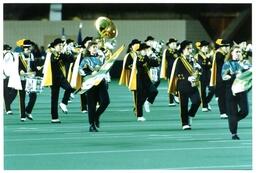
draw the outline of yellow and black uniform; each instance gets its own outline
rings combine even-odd
[[[213,60],[213,64],[214,66],[212,68],[213,70],[211,75],[214,76],[215,74],[215,82],[212,82],[211,80],[210,86],[215,86],[215,94],[217,98],[218,96],[218,102],[219,110],[220,114],[226,114],[226,103],[225,92],[226,84],[223,80],[221,76],[221,74],[222,66],[223,66],[226,55],[225,53],[220,50],[217,50],[215,54],[215,56]],[[215,67],[215,71],[214,69]]]
[[[175,59],[178,58],[178,54],[177,50],[176,50],[169,48],[167,49],[165,49],[163,53],[162,63],[161,68],[161,73],[160,77],[166,79],[168,79],[168,83],[169,83],[172,69]],[[169,104],[174,104],[174,96],[173,94],[169,94]]]
[[[209,86],[210,82],[211,73],[212,61],[210,57],[206,57],[208,56],[204,53],[205,52],[199,51],[197,55],[196,53],[195,59],[196,59],[198,64],[200,65],[202,69],[200,78],[201,88],[201,89],[202,107],[208,109],[206,110],[210,110],[210,107],[207,105],[209,104],[211,100],[214,95],[214,90],[213,88]],[[207,89],[208,87],[208,91],[207,93]]]
[[[191,129],[191,123],[189,122],[189,118],[194,117],[200,105],[201,101],[200,95],[197,86],[192,86],[191,82],[189,81],[189,77],[193,76],[194,71],[193,64],[195,62],[187,60],[185,56],[181,53],[181,56],[175,60],[172,71],[169,85],[168,90],[169,93],[173,93],[177,91],[178,91],[178,94],[180,102],[180,114],[182,125],[184,130]],[[187,47],[192,42],[184,41],[181,44],[181,51]],[[188,109],[189,99],[190,99],[192,104],[191,105],[190,109]]]
[[[138,117],[143,117],[143,108],[142,110],[143,105],[146,100],[150,103],[153,104],[156,97],[158,93],[158,91],[154,85],[153,84],[148,74],[148,71],[150,67],[154,67],[159,66],[159,61],[157,60],[151,59],[146,56],[138,55],[140,54],[134,55],[130,54],[127,58],[125,68],[127,69],[132,67],[133,68],[131,73],[130,80],[134,80],[135,81],[130,81],[130,85],[131,84],[135,82],[136,84],[134,88],[133,88],[129,86],[130,90],[134,91],[135,110],[137,118]],[[138,51],[149,48],[145,43],[142,43],[139,48]],[[132,79],[132,76],[134,72],[136,75],[136,79]]]
[[[51,61],[52,77],[51,96],[51,111],[52,119],[58,119],[58,102],[60,87],[61,87],[65,90],[64,95],[62,101],[63,104],[67,105],[71,93],[74,91],[67,80],[66,75],[65,63],[63,62],[72,62],[74,61],[73,56],[69,56],[65,54],[59,53],[61,54],[56,53],[52,53],[51,56]]]

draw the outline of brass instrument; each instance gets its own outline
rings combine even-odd
[[[192,75],[194,78],[195,79],[191,81],[191,86],[194,87],[198,87],[200,84],[200,77],[202,73],[201,72],[199,67],[201,66],[196,62],[194,58],[193,59],[193,67],[192,65],[193,70]]]
[[[111,56],[112,52],[106,45],[106,39],[109,39],[111,41],[116,41],[114,40],[117,36],[118,35],[118,31],[115,25],[109,18],[101,16],[102,17],[97,18],[95,22],[95,26],[98,32],[100,37],[97,40],[98,43],[100,48],[104,48],[105,55],[107,59]]]
[[[109,18],[105,17],[100,17],[96,19],[95,24],[96,28],[99,33],[101,38],[105,38],[110,39],[117,37],[118,33],[116,26],[114,24]]]

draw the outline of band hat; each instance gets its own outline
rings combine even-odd
[[[62,41],[64,40],[59,39],[61,38],[57,38],[51,43],[51,47],[55,47],[57,45],[64,42]]]
[[[170,38],[166,44],[167,45],[171,43],[176,42],[176,44],[178,40],[177,40],[174,38]]]
[[[71,39],[67,39],[66,41],[66,45],[67,44],[74,42],[75,41]]]
[[[86,36],[83,40],[81,44],[83,47],[84,45],[85,44],[89,41],[92,41],[93,39],[93,37]]]
[[[145,41],[145,42],[149,41],[154,40],[154,37],[150,36],[148,36]]]
[[[25,48],[31,47],[32,45],[32,41],[30,40],[24,40],[22,47]]]
[[[129,45],[131,45],[131,46],[135,44],[140,44],[142,42],[137,39],[133,39]]]
[[[11,50],[13,48],[7,44],[4,44],[3,46],[3,50]]]
[[[230,43],[227,41],[222,39],[218,39],[215,41],[215,45],[218,47],[226,46],[230,46]]]
[[[24,39],[17,40],[16,43],[17,46],[20,47],[24,44],[22,43],[27,39],[22,38]]]
[[[201,40],[199,47],[206,46],[208,46],[210,43],[204,40],[202,42]]]
[[[184,50],[188,45],[192,44],[192,42],[187,40],[185,40],[181,42],[180,45],[180,49],[179,50],[180,52]]]
[[[144,50],[150,48],[150,46],[149,46],[145,43],[141,43],[139,48],[138,51]]]
[[[198,50],[200,48],[201,44],[200,40],[199,42],[198,40],[195,44],[195,46]]]

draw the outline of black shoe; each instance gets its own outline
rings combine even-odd
[[[91,125],[89,128],[89,132],[98,132],[98,131],[95,126],[96,125]]]
[[[236,134],[232,136],[232,140],[240,140],[240,139]]]

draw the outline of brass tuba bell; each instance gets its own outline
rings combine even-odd
[[[100,35],[101,38],[111,39],[117,37],[118,33],[116,26],[114,24],[109,18],[105,17],[102,16],[102,17],[97,18],[95,22],[95,25],[97,30]]]

